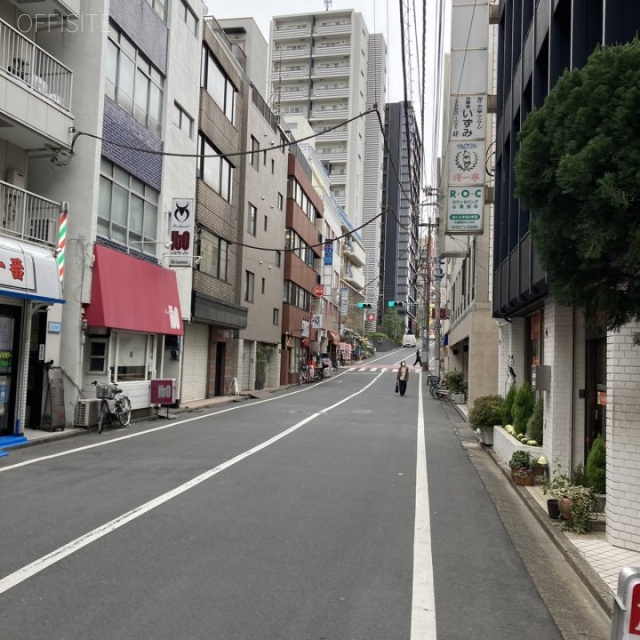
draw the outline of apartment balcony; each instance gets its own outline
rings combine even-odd
[[[346,149],[332,149],[320,148],[316,147],[316,152],[318,156],[321,161],[334,162],[346,162],[347,158],[347,153]]]
[[[313,49],[313,54],[314,58],[325,57],[338,56],[338,55],[342,56],[351,55],[351,48],[350,44],[343,44],[334,46],[328,45],[323,46],[321,45],[315,46]]]
[[[343,249],[344,249],[344,255],[356,266],[361,267],[366,264],[366,254],[364,249],[358,244],[351,241],[345,241]]]
[[[275,49],[273,55],[273,60],[286,60],[302,58],[308,58],[310,54],[310,47],[305,47],[301,48],[283,48]]]
[[[347,180],[347,173],[344,169],[340,171],[333,171],[328,174],[332,186],[339,185],[345,185]]]
[[[337,98],[348,97],[350,90],[348,86],[344,86],[346,87],[338,88],[314,89],[312,93],[312,98],[317,99],[330,99]]]
[[[29,192],[4,181],[0,181],[0,233],[15,238],[48,245],[52,247],[57,247],[57,235],[60,210],[60,204]]]
[[[282,101],[297,100],[308,100],[309,95],[309,91],[307,86],[303,86],[305,87],[295,89],[283,87],[278,94],[276,89],[276,93]]]
[[[315,66],[314,67],[311,74],[314,79],[326,77],[350,77],[350,65],[346,64],[342,64],[338,66],[321,67]]]
[[[299,79],[308,77],[308,66],[303,69],[299,70],[290,70],[284,69],[280,70],[276,69],[272,70],[271,75],[271,80],[275,85],[281,80],[288,80]]]
[[[325,132],[318,130],[318,133],[322,142],[346,142],[348,138],[348,131],[341,129],[336,129]]]
[[[303,27],[297,25],[289,26],[276,23],[276,27],[272,32],[274,42],[277,40],[279,41],[287,39],[292,39],[296,38],[307,37],[311,35],[311,28],[309,24]]]
[[[355,267],[348,263],[345,263],[342,276],[342,280],[353,287],[359,290],[363,289],[365,284],[365,277],[362,269]]]
[[[40,18],[44,18],[48,26],[51,20],[51,26],[54,26],[53,19],[59,16],[74,16],[81,17],[81,0],[11,0],[18,8],[21,14],[25,14],[35,19],[39,16]],[[76,23],[80,25],[80,17]],[[55,26],[59,27],[59,22]]]
[[[313,109],[310,115],[310,120],[332,120],[337,119],[342,120],[348,118],[348,108],[344,108],[336,109]]]
[[[71,70],[7,23],[0,19],[0,137],[23,149],[37,149],[53,144],[69,148],[71,140],[70,128],[74,126],[74,116],[70,113],[73,79],[73,74]]]
[[[318,25],[317,23],[314,29],[314,35],[320,35],[324,34],[329,35],[350,34],[352,30],[352,25],[350,20],[346,20],[348,21],[337,22],[330,24]]]

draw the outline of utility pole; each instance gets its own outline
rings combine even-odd
[[[431,287],[431,262],[432,222],[427,223],[426,259],[424,262],[424,284],[425,288],[423,296],[423,325],[422,348],[422,354],[423,371],[429,371],[430,333],[430,309]]]
[[[435,318],[434,322],[435,336],[436,376],[441,377],[440,355],[441,349],[441,283],[438,272],[434,280],[436,289],[435,294]],[[440,220],[439,211],[436,215],[434,229],[434,246],[433,250],[434,260],[438,260],[438,270],[439,268],[439,230]]]

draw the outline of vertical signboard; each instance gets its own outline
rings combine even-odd
[[[454,0],[452,10],[452,53],[450,85],[451,89],[447,176],[448,191],[447,197],[446,234],[483,234],[484,190],[486,167],[488,45],[488,0],[477,0],[473,2]]]
[[[169,267],[188,267],[192,265],[194,241],[194,224],[195,218],[194,203],[193,199],[173,199],[170,224],[170,231],[171,247],[169,253]]]

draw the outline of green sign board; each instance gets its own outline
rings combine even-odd
[[[446,233],[472,234],[479,234],[483,232],[484,194],[484,185],[462,187],[454,186],[449,186],[447,202],[447,208]]]

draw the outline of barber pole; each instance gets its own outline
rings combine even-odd
[[[67,220],[68,214],[65,208],[61,213],[59,221],[58,240],[56,258],[60,282],[63,283],[65,267],[66,242],[67,230]]]

